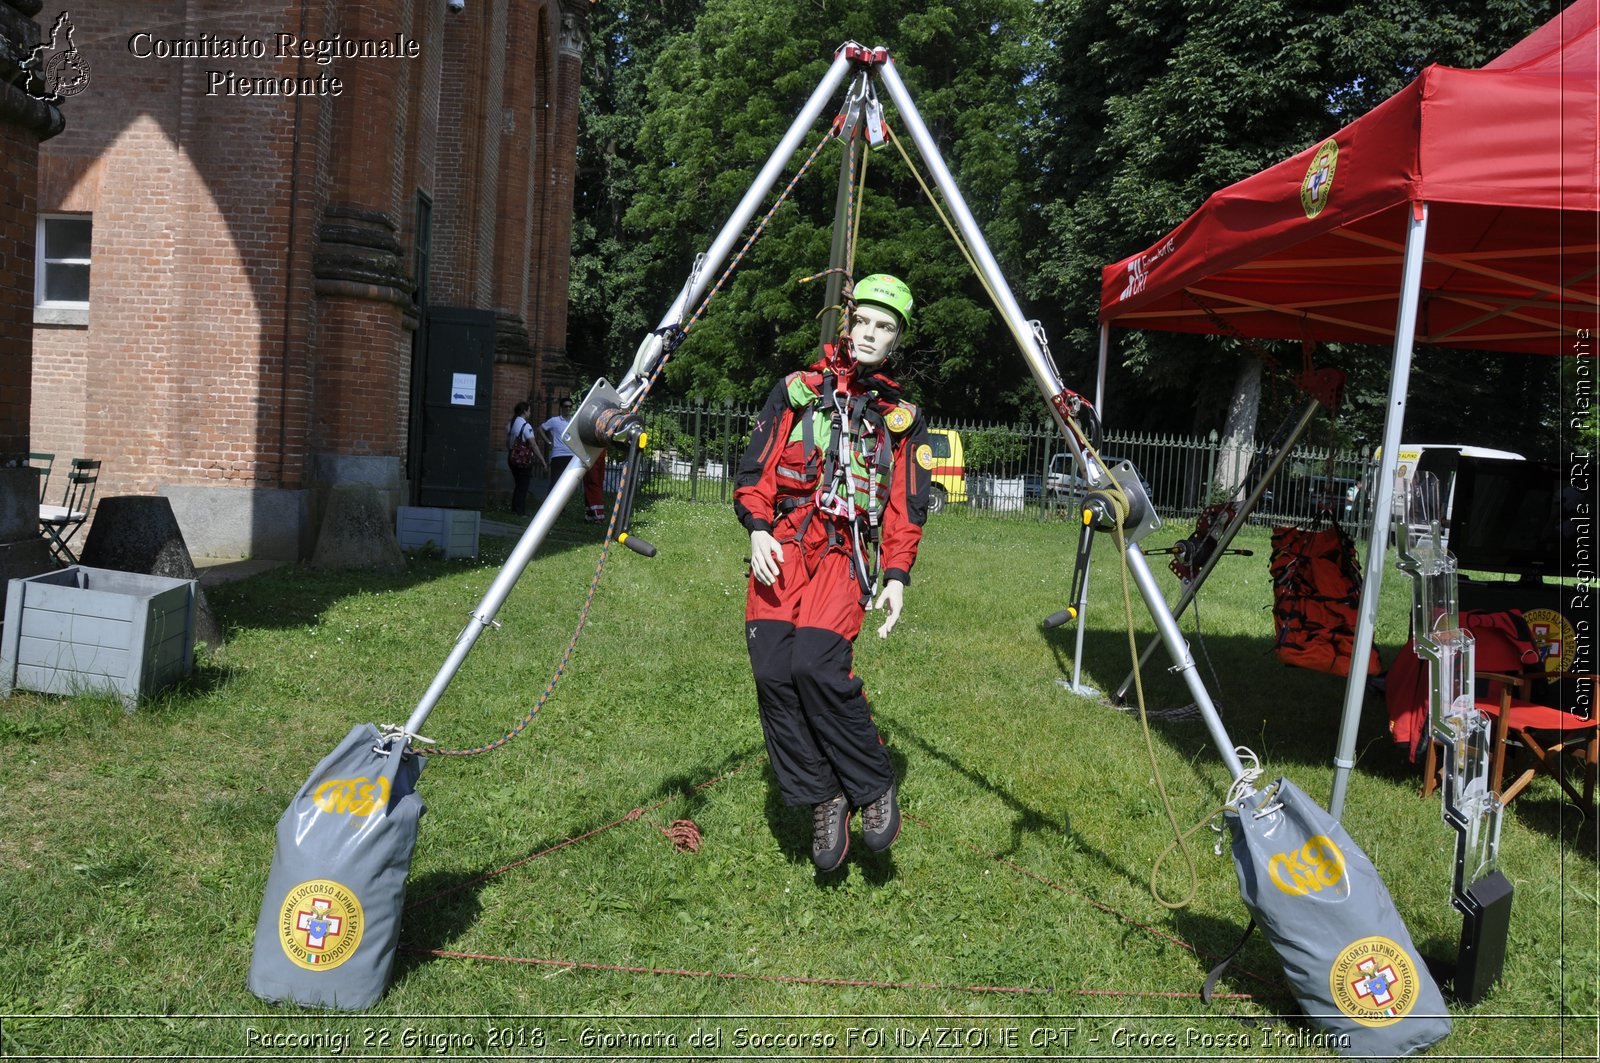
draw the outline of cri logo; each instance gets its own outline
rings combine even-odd
[[[1323,834],[1313,837],[1297,850],[1274,855],[1268,862],[1269,876],[1281,891],[1292,896],[1303,896],[1336,885],[1344,878],[1345,862],[1341,852],[1331,839]]]
[[[1337,142],[1331,138],[1319,146],[1302,181],[1300,189],[1300,200],[1307,218],[1316,218],[1328,204],[1333,189],[1339,150]]]
[[[328,813],[343,813],[359,816],[369,816],[387,804],[389,793],[389,784],[387,779],[381,776],[372,781],[364,776],[351,779],[335,779],[324,782],[313,794],[313,801],[318,808]]]

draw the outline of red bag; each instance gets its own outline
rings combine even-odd
[[[1291,526],[1275,528],[1272,539],[1273,551],[1270,566],[1274,588],[1274,613],[1277,635],[1275,654],[1283,663],[1341,676],[1349,674],[1362,583],[1352,539],[1336,522],[1314,530]],[[1375,650],[1370,653],[1367,674],[1378,674],[1379,660]]]

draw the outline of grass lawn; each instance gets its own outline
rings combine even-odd
[[[939,517],[931,520],[900,626],[887,642],[865,632],[855,658],[903,781],[904,833],[888,856],[871,857],[858,842],[842,873],[819,879],[809,861],[809,814],[781,806],[766,763],[741,634],[746,540],[727,507],[665,501],[643,508],[635,529],[661,550],[650,561],[614,548],[576,656],[540,716],[516,741],[484,758],[432,760],[418,785],[426,803],[392,988],[372,1012],[356,1015],[266,1006],[244,988],[278,817],[314,765],[358,722],[403,722],[433,677],[511,545],[488,538],[478,562],[413,558],[404,575],[327,574],[289,567],[207,592],[229,636],[185,685],[126,713],[111,699],[15,695],[0,705],[0,1055],[472,1056],[681,1058],[958,1057],[1286,1058],[1335,1056],[1295,1014],[1275,952],[1255,934],[1207,1007],[1197,997],[1203,978],[1247,923],[1230,860],[1204,829],[1194,839],[1194,901],[1174,912],[1152,898],[1151,869],[1172,838],[1136,718],[1066,692],[1074,630],[1040,631],[1039,620],[1064,605],[1075,539],[1071,525]],[[1507,811],[1501,857],[1517,892],[1502,984],[1479,1006],[1455,1009],[1455,1030],[1431,1056],[1474,1059],[1595,1058],[1599,985],[1596,829],[1542,779]],[[1344,682],[1274,661],[1265,533],[1246,533],[1256,556],[1226,558],[1183,625],[1234,741],[1326,802]],[[566,646],[598,557],[600,536],[571,507],[424,728],[446,746],[472,746],[502,734],[534,704]],[[1453,961],[1461,919],[1447,903],[1453,837],[1388,734],[1380,699],[1369,699],[1343,822],[1378,867],[1421,951]],[[1230,780],[1199,719],[1153,724],[1158,769],[1182,828],[1201,822],[1221,805]],[[1129,667],[1114,551],[1098,546],[1083,667],[1086,683],[1114,689]],[[1378,642],[1386,664],[1406,638],[1409,584],[1392,569],[1386,577]],[[1151,709],[1189,700],[1162,662],[1145,675]],[[704,839],[698,853],[678,852],[662,829],[690,818]],[[1183,859],[1166,859],[1159,886],[1168,898],[1190,891]],[[1162,547],[1188,530],[1166,528],[1146,545]],[[1158,556],[1151,565],[1175,598],[1175,583]],[[1141,643],[1154,628],[1135,601]]]

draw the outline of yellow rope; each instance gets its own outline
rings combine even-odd
[[[864,212],[864,201],[868,163],[871,151],[869,142],[864,142],[863,147],[858,188],[855,199],[855,203],[847,245],[845,260],[845,275],[849,278],[854,278],[854,267],[861,217]]]
[[[886,125],[885,130],[889,140],[893,143],[911,174],[915,177],[919,185],[960,252],[995,306],[999,309],[999,301],[998,297],[979,268],[968,246],[948,217],[929,186],[899,140]]]

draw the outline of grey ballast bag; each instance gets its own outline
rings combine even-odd
[[[407,875],[424,806],[414,787],[425,760],[405,750],[404,739],[386,737],[371,723],[358,725],[314,770],[278,821],[275,851],[256,931],[247,988],[263,1000],[354,1010],[366,1009],[383,996],[396,952]]]
[[[1420,958],[1374,866],[1333,817],[1287,779],[1279,778],[1265,789],[1250,794],[1226,812],[1241,897],[1279,955],[1292,989],[1310,1021],[1327,1034],[1323,1044],[1347,1055],[1386,1058],[1403,1057],[1437,1042],[1450,1032],[1451,1022],[1437,984]]]

